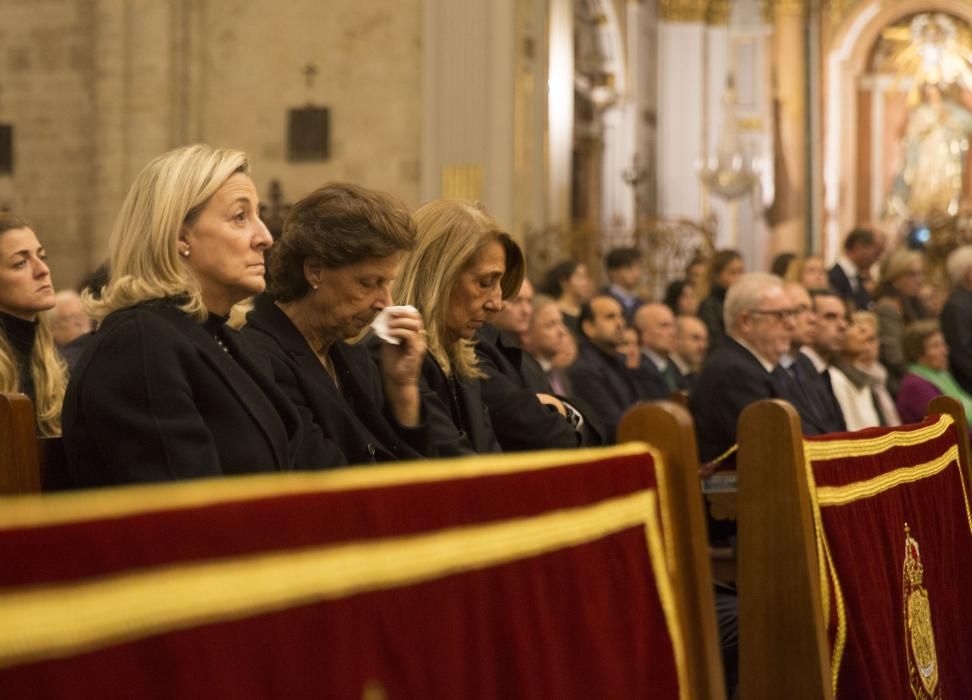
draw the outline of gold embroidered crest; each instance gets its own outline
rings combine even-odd
[[[905,552],[903,568],[903,613],[904,617],[906,654],[908,659],[910,684],[914,697],[918,700],[938,700],[942,697],[938,689],[939,671],[928,594],[922,584],[924,570],[917,541],[911,537],[909,525],[905,522]]]

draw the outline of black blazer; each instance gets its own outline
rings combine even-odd
[[[949,367],[952,374],[966,392],[972,394],[972,291],[962,288],[956,288],[948,298],[941,315],[942,330],[949,347]]]
[[[707,356],[711,356],[715,348],[719,345],[726,334],[724,318],[724,306],[727,290],[715,283],[708,296],[700,302],[697,315],[707,328],[709,340]]]
[[[225,327],[204,326],[178,309],[173,300],[158,300],[115,312],[107,317],[74,369],[66,394],[62,416],[63,438],[67,456],[68,484],[84,487],[270,471],[293,469],[293,454],[302,437],[299,415],[291,404],[258,365],[237,332]],[[323,455],[320,467],[340,455]],[[228,352],[217,343],[216,332]]]
[[[303,336],[286,315],[267,295],[256,297],[254,309],[247,315],[247,324],[241,331],[253,348],[271,367],[273,379],[296,407],[303,420],[305,438],[297,460],[299,466],[314,466],[329,440],[335,442],[350,464],[422,458],[430,453],[429,434],[427,421],[411,429],[398,424],[384,398],[381,374],[366,347],[341,342],[333,344],[329,352],[340,382],[340,391]]]
[[[478,331],[476,349],[480,369],[488,375],[481,383],[483,400],[489,410],[493,429],[504,451],[515,451],[575,447],[583,442],[582,435],[555,408],[539,403],[536,393],[554,394],[549,385],[541,388],[528,386],[527,375],[535,382],[536,376],[523,374],[524,352],[515,342],[489,323]]]
[[[720,346],[714,350],[700,373],[690,400],[690,409],[695,421],[700,460],[706,462],[710,461],[735,444],[738,418],[744,408],[755,401],[770,398],[783,398],[775,379],[752,353],[727,335]]]
[[[616,439],[617,426],[624,412],[638,401],[647,398],[645,388],[647,379],[636,371],[625,367],[624,356],[619,353],[607,353],[585,338],[578,347],[578,359],[567,371],[575,393],[592,408],[595,418],[604,425],[604,442],[612,445]]]
[[[834,393],[829,373],[820,373],[811,359],[802,352],[797,352],[795,360],[798,368],[798,375],[803,381],[806,396],[813,402],[805,409],[792,398],[788,398],[801,416],[803,434],[811,436],[846,431],[846,424],[842,411]]]
[[[642,397],[646,400],[665,400],[670,398],[672,392],[682,388],[682,376],[675,365],[669,359],[669,366],[675,371],[676,384],[675,388],[670,388],[665,377],[650,358],[642,353],[640,365],[637,372],[642,387]]]
[[[451,382],[431,354],[426,354],[422,368],[422,380],[426,389],[434,394],[436,409],[441,406],[450,419],[453,434],[458,433],[459,440],[443,434],[437,424],[432,426],[432,437],[439,450],[440,455],[452,454],[501,452],[502,448],[493,429],[488,408],[483,400],[481,380],[463,378]]]
[[[866,288],[862,285],[855,291],[852,283],[841,266],[836,263],[828,272],[828,281],[831,287],[847,302],[852,302],[857,310],[867,310],[871,308],[873,304],[871,297]]]

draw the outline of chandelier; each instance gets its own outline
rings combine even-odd
[[[736,109],[736,97],[733,78],[731,74],[727,80],[727,85],[722,100],[723,108],[722,123],[716,147],[716,154],[706,160],[701,159],[697,166],[698,175],[710,192],[726,199],[735,199],[751,191],[757,182],[758,176],[751,162],[741,147]]]

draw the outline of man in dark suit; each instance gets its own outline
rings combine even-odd
[[[952,374],[966,392],[972,393],[972,246],[963,246],[950,253],[947,262],[947,270],[953,284],[953,290],[946,303],[941,315],[941,326],[949,348],[949,367]]]
[[[625,319],[630,325],[634,314],[645,302],[638,294],[638,287],[641,281],[642,269],[641,254],[636,248],[628,247],[612,248],[605,257],[605,264],[609,285],[603,289],[602,293],[613,297],[622,305]]]
[[[575,447],[582,444],[599,444],[596,431],[570,399],[556,396],[542,372],[531,371],[530,365],[535,363],[521,347],[520,337],[528,331],[532,314],[533,286],[525,279],[518,295],[504,304],[503,310],[493,316],[493,323],[484,325],[477,334],[476,352],[480,369],[488,376],[482,383],[482,398],[489,410],[494,431],[504,451],[516,451]]]
[[[815,290],[813,298],[801,284],[787,283],[786,290],[796,313],[790,352],[782,357],[777,374],[790,401],[800,415],[803,433],[807,435],[816,435],[846,430],[846,426],[842,412],[833,391],[830,375],[830,365],[838,358],[843,346],[847,327],[845,307],[841,299],[829,290]]]
[[[738,418],[744,408],[755,401],[772,398],[786,398],[774,373],[782,355],[788,350],[793,332],[794,310],[779,278],[765,273],[747,273],[730,287],[725,300],[724,312],[727,334],[723,341],[710,355],[700,375],[689,404],[695,421],[701,462],[710,462],[735,444]]]
[[[675,391],[687,389],[688,383],[670,356],[675,347],[676,327],[674,314],[667,305],[658,303],[649,303],[640,307],[635,313],[633,324],[638,333],[641,350],[646,362],[646,372],[656,377],[658,382],[666,388],[668,395]]]
[[[670,354],[670,358],[685,379],[688,392],[693,390],[706,355],[708,347],[708,333],[705,324],[696,316],[681,315],[676,318],[676,333],[675,350]]]
[[[567,371],[576,394],[588,404],[605,425],[606,442],[614,443],[617,426],[624,412],[636,402],[646,397],[637,370],[627,369],[624,356],[616,350],[622,342],[625,325],[621,304],[611,296],[600,294],[582,307],[580,318],[580,327],[583,337],[579,347],[578,359]]]
[[[852,304],[856,310],[866,310],[871,308],[873,301],[869,290],[870,278],[870,269],[880,257],[884,249],[885,241],[883,234],[868,229],[858,228],[850,232],[844,241],[843,254],[839,256],[835,264],[828,272],[828,282],[848,305]]]

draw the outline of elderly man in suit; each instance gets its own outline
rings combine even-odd
[[[703,462],[712,461],[735,443],[738,418],[744,408],[755,401],[771,398],[788,398],[774,373],[783,354],[789,350],[794,327],[795,310],[779,277],[763,273],[749,273],[743,275],[729,288],[724,305],[724,317],[727,335],[722,343],[712,351],[700,375],[690,402],[690,408],[696,423],[700,457]]]
[[[669,392],[687,389],[687,381],[670,357],[675,348],[676,334],[676,326],[674,314],[667,305],[659,303],[649,303],[640,307],[634,315],[633,324],[638,334],[642,353],[648,362],[644,363],[646,373],[653,375],[666,386]]]

